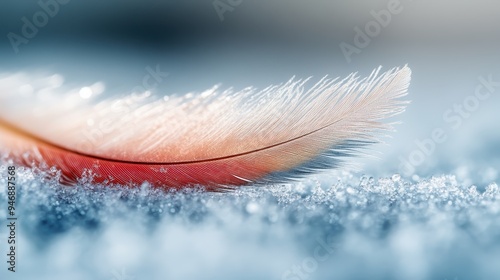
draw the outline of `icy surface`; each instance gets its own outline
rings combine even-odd
[[[0,270],[1,279],[113,279],[117,280],[144,279],[447,279],[498,279],[500,271],[500,191],[495,181],[481,187],[465,184],[451,174],[427,178],[402,178],[398,173],[388,178],[360,177],[346,172],[319,179],[306,179],[297,183],[264,187],[245,187],[230,193],[208,193],[198,190],[171,192],[152,190],[145,184],[138,188],[104,187],[83,181],[76,187],[59,186],[56,173],[48,174],[18,167],[18,213],[20,226],[17,230],[18,246],[18,271],[14,276],[5,269]],[[0,176],[0,219],[6,221],[6,176]],[[6,161],[0,165],[0,174],[6,174]],[[1,236],[7,236],[6,228],[2,225]]]

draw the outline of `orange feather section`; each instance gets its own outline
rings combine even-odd
[[[60,107],[39,106],[35,116],[29,104],[29,98],[23,99],[14,94],[0,94],[2,112],[0,112],[0,151],[4,151],[19,164],[30,166],[44,164],[57,167],[61,172],[62,183],[73,184],[86,172],[92,171],[96,183],[138,185],[146,181],[157,187],[178,188],[200,185],[212,190],[266,180],[271,177],[279,182],[299,175],[337,166],[340,156],[357,151],[358,147],[348,143],[367,143],[376,141],[375,132],[388,128],[381,120],[404,111],[405,102],[399,99],[407,93],[411,73],[408,66],[379,74],[380,67],[368,77],[361,80],[353,74],[339,82],[325,78],[308,90],[304,90],[305,81],[292,81],[257,92],[250,88],[238,93],[226,92],[218,93],[213,89],[194,98],[171,99],[167,102],[153,101],[146,104],[133,104],[132,109],[116,117],[110,108],[117,104],[118,100],[106,100],[96,104],[63,103]],[[118,123],[124,119],[128,120],[122,130],[114,128],[87,143],[92,145],[81,145],[90,120],[97,123],[100,119]],[[0,87],[15,91],[16,85],[2,84],[0,78]],[[272,175],[279,174],[280,178]]]
[[[0,122],[1,145],[10,151],[10,157],[14,159],[16,163],[26,166],[38,165],[43,162],[49,166],[55,166],[62,171],[61,182],[65,184],[75,184],[82,175],[84,170],[89,171],[96,175],[93,182],[100,183],[112,183],[126,185],[136,185],[146,181],[158,187],[177,188],[198,185],[206,186],[207,190],[212,190],[244,184],[263,177],[271,171],[286,170],[304,159],[300,157],[293,157],[293,143],[285,144],[281,147],[269,147],[266,152],[259,151],[223,158],[200,161],[177,163],[164,163],[130,162],[100,158],[74,152],[47,142],[25,133]],[[289,157],[282,158],[287,152]]]

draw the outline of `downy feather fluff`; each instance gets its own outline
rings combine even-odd
[[[354,154],[367,144],[377,142],[377,133],[391,126],[380,121],[404,111],[406,102],[400,98],[407,94],[411,70],[407,66],[380,73],[379,67],[368,77],[361,79],[354,73],[341,80],[326,77],[308,88],[309,79],[301,80],[292,79],[283,84],[259,90],[250,87],[238,92],[231,89],[223,91],[217,86],[203,92],[162,98],[150,96],[149,92],[117,98],[97,96],[104,90],[100,82],[83,89],[65,88],[59,75],[39,79],[22,73],[0,77],[0,149],[17,163],[27,166],[54,166],[61,170],[61,182],[72,185],[85,173],[92,172],[95,176],[93,180],[98,183],[136,185],[146,181],[157,187],[178,188],[200,185],[213,190],[251,183],[281,182],[297,178],[304,174],[335,167],[347,156]]]

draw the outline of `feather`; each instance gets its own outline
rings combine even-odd
[[[160,98],[145,92],[122,97],[102,97],[103,85],[99,83],[80,89],[65,88],[59,75],[39,79],[22,73],[0,78],[0,149],[19,164],[27,166],[54,166],[61,170],[61,182],[72,185],[87,172],[94,174],[93,180],[98,183],[136,185],[146,181],[157,187],[178,188],[202,185],[211,190],[253,183],[281,182],[297,178],[309,173],[336,167],[342,162],[342,158],[355,154],[364,146],[377,141],[378,132],[391,127],[381,120],[403,112],[406,102],[400,98],[407,94],[411,71],[407,66],[380,73],[380,67],[361,80],[355,72],[342,80],[325,77],[310,88],[305,87],[310,79],[298,80],[294,78],[283,84],[259,90],[250,87],[238,92],[229,89],[221,92],[219,85],[203,92]]]

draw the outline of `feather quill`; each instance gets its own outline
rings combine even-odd
[[[378,132],[391,127],[381,121],[402,112],[407,102],[400,99],[407,94],[411,72],[407,66],[380,73],[380,67],[362,80],[355,72],[342,80],[325,77],[310,88],[305,87],[309,80],[292,79],[283,84],[259,90],[250,87],[236,93],[231,89],[223,91],[217,86],[198,94],[160,98],[150,96],[149,92],[117,98],[89,97],[88,92],[102,92],[102,86],[98,83],[83,90],[62,88],[59,76],[37,79],[21,73],[0,78],[0,149],[19,164],[27,166],[54,166],[61,170],[61,182],[73,185],[86,171],[95,174],[94,181],[98,183],[136,185],[146,181],[157,187],[180,188],[201,185],[210,190],[214,190],[252,183],[282,182],[300,177],[305,174],[339,166],[342,158],[354,154],[367,144],[377,142]]]

